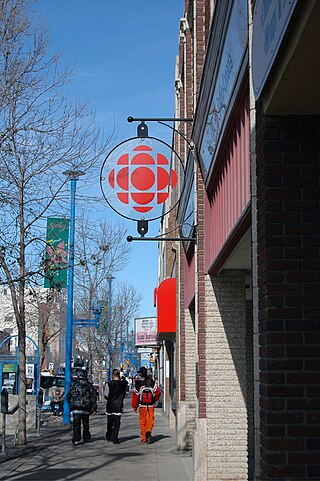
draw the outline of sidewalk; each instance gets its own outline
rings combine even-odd
[[[90,417],[91,442],[74,447],[71,442],[72,432],[70,426],[64,426],[62,418],[50,417],[50,423],[41,428],[41,438],[34,435],[29,437],[27,446],[22,448],[14,447],[8,447],[8,455],[0,457],[0,480],[33,481],[62,481],[66,480],[81,481],[151,481],[192,481],[192,458],[189,452],[178,452],[176,448],[173,433],[169,431],[166,420],[160,409],[156,409],[155,420],[155,427],[153,433],[153,444],[140,444],[138,415],[130,410],[130,398],[127,397],[120,432],[120,445],[114,445],[104,440],[106,417],[102,408],[98,415]]]

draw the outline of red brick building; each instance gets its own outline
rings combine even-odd
[[[320,95],[318,85],[320,59],[318,54],[320,5],[318,1],[234,0],[186,0],[179,33],[179,52],[175,81],[177,118],[193,118],[193,122],[176,123],[175,128],[183,134],[174,136],[175,149],[184,160],[185,170],[179,206],[162,224],[162,232],[170,232],[175,224],[181,236],[190,237],[196,231],[197,241],[163,243],[160,247],[160,280],[176,278],[176,331],[158,333],[162,344],[162,381],[165,388],[165,410],[171,424],[176,427],[178,448],[192,449],[195,480],[320,480],[320,461],[319,450],[320,416],[319,215]]]

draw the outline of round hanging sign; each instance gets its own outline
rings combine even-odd
[[[182,161],[176,152],[162,140],[150,137],[143,138],[135,137],[118,144],[107,156],[102,166],[100,180],[102,193],[110,207],[120,215],[126,218],[134,220],[154,220],[164,215],[174,208],[179,199],[177,195],[176,201],[166,208],[165,202],[174,190],[178,191],[178,172],[184,174]]]

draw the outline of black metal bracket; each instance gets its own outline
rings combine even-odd
[[[141,237],[139,237],[127,236],[127,241],[130,242],[139,240],[150,241],[155,241],[159,242],[164,241],[179,241],[184,242],[182,241],[191,242],[196,242],[197,238],[195,237],[197,236],[185,238],[181,237],[160,237],[162,236],[154,237],[145,237],[145,235],[148,231],[148,220],[142,219],[137,221],[137,230]]]
[[[139,237],[127,236],[127,240],[128,242],[137,241],[155,241],[159,242],[164,241],[177,241],[184,242],[182,241],[191,242],[196,242],[196,237],[189,238],[173,237],[168,238],[164,237],[142,237],[144,236]]]
[[[130,115],[127,119],[128,122],[131,123],[135,121],[145,122],[146,121],[150,121],[154,122],[154,121],[158,122],[169,121],[176,122],[174,121],[181,122],[193,122],[193,119],[191,118],[144,118],[135,118],[131,116]]]
[[[194,147],[186,137],[180,132],[170,125],[163,122],[193,122],[193,118],[145,118],[135,118],[130,115],[127,119],[128,123],[136,122],[140,122],[137,128],[137,136],[143,138],[148,137],[148,127],[145,122],[157,122],[169,128],[178,134],[186,141],[192,151]],[[181,238],[183,237],[145,237],[145,235],[148,231],[148,221],[142,218],[142,219],[137,221],[137,229],[141,237],[126,236],[128,242],[145,240],[143,241],[153,241],[160,242],[164,241],[193,242],[197,241],[196,235],[195,237]]]
[[[138,233],[141,235],[142,239],[148,231],[148,220],[142,219],[137,221],[137,229]]]
[[[172,126],[164,122],[193,122],[193,118],[135,118],[130,115],[127,119],[128,123],[137,122],[141,122],[137,128],[137,136],[143,139],[148,137],[148,127],[145,122],[149,121],[150,122],[156,122],[169,128],[175,132],[183,138],[188,144],[190,149],[193,150],[194,146],[181,132]]]

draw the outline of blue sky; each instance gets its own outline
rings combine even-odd
[[[89,100],[91,109],[96,112],[97,120],[107,134],[113,130],[114,121],[118,130],[117,142],[136,135],[136,123],[130,124],[126,120],[128,116],[141,117],[172,117],[174,110],[174,82],[175,58],[178,53],[179,20],[183,13],[184,0],[39,0],[35,7],[36,12],[40,13],[48,29],[51,52],[61,51],[62,65],[69,65],[75,73],[67,90],[72,99]],[[133,248],[129,264],[125,271],[117,275],[117,280],[124,280],[133,285],[143,296],[140,316],[156,315],[153,306],[153,290],[157,283],[157,242],[132,242]],[[106,204],[99,207],[109,221],[124,223],[128,229],[128,234],[136,236],[136,224],[115,215]],[[149,134],[170,143],[172,135],[170,130],[156,124],[149,124]],[[157,235],[160,222],[154,221],[149,227],[149,235]]]

